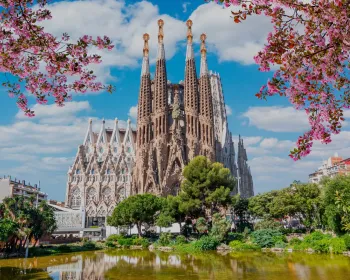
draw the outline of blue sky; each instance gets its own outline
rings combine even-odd
[[[36,114],[36,118],[28,119],[19,112],[13,99],[8,98],[4,90],[0,100],[0,173],[25,180],[34,184],[40,180],[42,188],[53,199],[64,200],[68,167],[72,164],[78,145],[82,143],[87,127],[87,119],[92,116],[95,130],[99,130],[100,123],[103,118],[107,119],[107,124],[115,118],[126,121],[129,116],[134,123],[139,88],[140,68],[140,61],[142,54],[142,33],[150,33],[150,57],[154,60],[156,52],[157,19],[162,18],[165,22],[165,44],[167,61],[168,79],[176,83],[184,78],[186,29],[185,22],[188,18],[192,18],[194,36],[197,41],[202,31],[207,34],[209,69],[219,72],[223,83],[224,95],[230,114],[228,118],[229,126],[235,141],[240,133],[243,137],[247,150],[256,193],[287,187],[294,179],[306,181],[309,173],[313,172],[323,160],[337,152],[344,157],[348,157],[350,149],[347,144],[350,134],[345,124],[344,132],[334,138],[334,142],[326,146],[317,143],[311,156],[296,163],[289,159],[288,154],[298,136],[309,127],[304,112],[298,112],[293,109],[285,98],[273,97],[266,102],[256,98],[255,94],[273,73],[260,73],[252,58],[263,45],[267,34],[272,29],[269,21],[263,17],[254,17],[241,24],[234,24],[230,15],[230,10],[225,10],[213,3],[206,4],[203,0],[181,1],[167,1],[157,0],[147,1],[86,0],[82,1],[58,1],[51,5],[53,19],[45,24],[47,30],[59,35],[66,31],[73,40],[84,34],[109,36],[117,47],[111,52],[102,54],[102,63],[93,69],[103,82],[112,83],[116,86],[116,92],[112,94],[104,93],[74,96],[73,101],[61,109],[54,105],[40,106],[33,104]],[[195,48],[198,68],[199,66],[199,46],[197,42]],[[154,63],[150,69],[154,73]]]

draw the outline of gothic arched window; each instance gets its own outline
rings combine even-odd
[[[76,174],[80,174],[80,169],[76,169]]]
[[[80,207],[81,203],[81,193],[79,189],[80,188],[76,188],[74,189],[73,189],[71,197],[71,206],[72,208],[76,208]]]
[[[91,172],[92,176],[94,173],[94,169],[92,169]]]
[[[110,169],[107,169],[106,172],[107,175],[111,174],[110,173]]]
[[[105,188],[104,189],[102,193],[103,200],[107,205],[111,202],[112,198],[111,192],[112,193],[111,189],[108,187],[107,187]]]
[[[87,194],[87,204],[91,202],[92,201],[96,201],[97,199],[97,193],[95,189],[96,188],[92,188],[92,187],[88,189]]]

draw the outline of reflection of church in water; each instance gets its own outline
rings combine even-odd
[[[237,191],[244,197],[253,196],[253,183],[242,138],[238,144],[238,159],[236,164],[234,144],[228,126],[227,117],[220,75],[208,70],[205,41],[207,37],[202,33],[200,50],[201,56],[199,77],[197,76],[193,45],[192,21],[187,21],[187,48],[185,62],[185,81],[174,84],[167,80],[163,27],[165,23],[159,19],[158,48],[155,74],[152,80],[149,67],[149,35],[145,34],[138,106],[137,131],[133,130],[129,120],[125,128],[119,127],[117,119],[113,128],[106,127],[104,120],[99,133],[93,132],[91,119],[83,144],[79,146],[75,161],[69,170],[66,197],[66,205],[73,209],[85,208],[87,226],[104,224],[105,217],[111,214],[116,204],[129,195],[140,193],[153,193],[157,195],[177,194],[180,185],[183,167],[195,156],[204,155],[213,161],[222,162],[239,181]]]

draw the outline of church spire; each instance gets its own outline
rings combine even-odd
[[[158,21],[159,30],[158,35],[158,52],[156,64],[156,71],[154,79],[154,109],[155,117],[158,118],[158,126],[157,124],[157,120],[153,122],[156,124],[156,136],[160,134],[166,133],[166,126],[167,118],[162,115],[167,115],[167,81],[166,64],[165,57],[164,44],[163,40],[164,38],[164,34],[163,30],[164,22],[161,18]]]
[[[150,74],[149,65],[149,48],[148,44],[149,36],[146,32],[143,36],[144,41],[143,56],[142,67],[141,76],[145,75],[149,75]]]
[[[187,28],[188,26],[187,35],[187,46],[186,57],[186,61],[192,59],[194,59],[194,54],[192,42],[193,42],[192,27],[193,24],[191,20],[189,20],[186,22]]]
[[[143,55],[143,59],[141,75],[141,81],[139,97],[138,104],[138,114],[137,119],[138,125],[137,144],[142,145],[150,141],[150,125],[151,105],[152,101],[151,96],[151,84],[149,66],[149,48],[148,43],[149,39],[149,35],[147,33],[143,35],[144,42]]]
[[[213,104],[211,89],[210,79],[207,65],[206,48],[205,42],[206,38],[206,34],[201,34],[200,38],[201,40],[201,65],[200,69],[199,90],[199,113],[200,131],[202,136],[201,147],[201,153],[207,156],[210,160],[215,160],[215,152],[214,129]]]
[[[208,75],[209,71],[208,73],[207,58],[207,52],[205,42],[206,38],[206,34],[202,33],[200,37],[201,41],[201,58],[200,73],[200,77],[202,77],[204,75]]]
[[[157,60],[161,59],[165,59],[165,54],[163,38],[164,40],[164,32],[163,30],[164,22],[161,18],[160,20],[158,20],[159,31],[158,34],[158,47]]]
[[[184,107],[186,118],[186,124],[187,144],[189,153],[188,160],[191,160],[194,156],[198,154],[198,141],[201,137],[199,127],[198,112],[199,114],[199,104],[198,83],[195,63],[192,43],[193,39],[192,30],[192,21],[188,20],[186,23],[188,29],[187,32],[187,41],[186,64],[185,70],[184,93]]]

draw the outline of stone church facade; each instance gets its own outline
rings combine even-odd
[[[253,195],[253,181],[247,162],[247,158],[242,139],[238,146],[238,160],[236,165],[234,144],[228,126],[226,109],[220,76],[208,70],[205,41],[207,36],[202,33],[200,50],[201,56],[199,78],[197,74],[193,47],[192,20],[187,20],[187,46],[185,64],[184,81],[174,84],[167,80],[167,76],[164,43],[163,21],[159,19],[158,48],[155,75],[151,80],[149,61],[149,51],[148,42],[150,38],[148,34],[143,35],[144,42],[140,89],[138,103],[137,130],[133,130],[129,121],[126,129],[119,129],[117,120],[113,129],[106,128],[104,121],[99,133],[93,133],[90,121],[83,145],[79,146],[77,155],[73,164],[68,173],[68,178],[66,198],[66,205],[72,209],[85,208],[88,226],[103,223],[106,216],[111,214],[116,204],[127,196],[140,193],[152,193],[158,195],[178,194],[182,177],[182,169],[192,158],[198,155],[203,155],[214,161],[222,162],[239,181],[237,192],[246,197]]]

